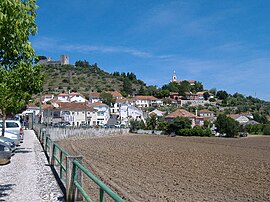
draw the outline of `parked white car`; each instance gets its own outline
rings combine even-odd
[[[8,138],[14,141],[17,147],[19,145],[21,140],[20,135],[15,133],[5,131],[7,132],[4,133],[4,137]]]
[[[20,121],[12,120],[6,120],[5,123],[5,132],[11,133],[14,134],[19,135],[20,139],[20,142],[23,142],[24,136],[24,134]],[[3,124],[2,120],[0,120],[0,132],[2,132],[2,124]]]

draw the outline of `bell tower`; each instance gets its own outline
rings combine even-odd
[[[172,75],[172,79],[171,82],[176,82],[177,80],[176,72],[174,71]]]

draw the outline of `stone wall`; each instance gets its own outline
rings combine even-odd
[[[53,140],[57,140],[69,138],[84,138],[88,137],[105,136],[123,135],[129,133],[129,129],[115,128],[85,128],[62,128],[46,127],[46,134],[49,134],[51,139]]]

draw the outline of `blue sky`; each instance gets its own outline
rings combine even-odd
[[[38,0],[37,20],[38,30],[37,36],[30,38],[37,54],[51,57],[57,61],[62,53],[69,56],[71,65],[77,60],[86,60],[92,63],[97,63],[100,68],[108,72],[133,72],[148,85],[156,85],[160,87],[170,81],[172,73],[176,71],[178,79],[193,79],[202,82],[207,89],[215,88],[233,93],[237,92],[270,101],[270,1],[266,0],[257,1],[253,0],[228,0],[224,1],[212,0],[179,0],[175,1],[165,0],[72,0],[62,0],[52,1]]]

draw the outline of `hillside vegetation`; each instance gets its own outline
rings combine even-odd
[[[146,84],[142,81],[137,79],[135,74],[131,73],[123,73],[115,72],[111,74],[106,72],[102,70],[95,64],[91,65],[85,61],[77,61],[75,65],[45,65],[42,67],[44,72],[45,79],[44,84],[44,93],[58,93],[71,91],[75,92],[79,92],[85,95],[92,91],[102,92],[103,91],[120,91],[125,95],[130,94],[130,95],[134,94],[140,90]]]

